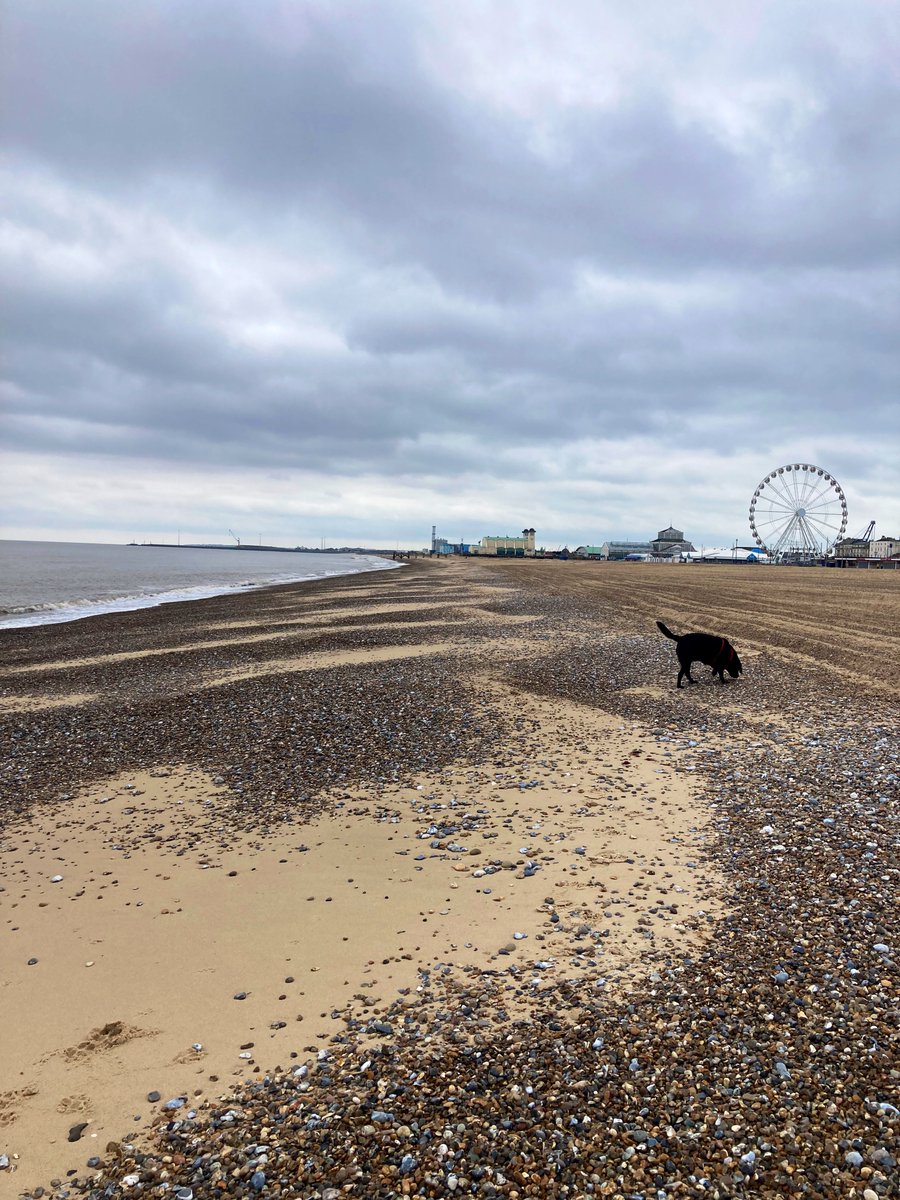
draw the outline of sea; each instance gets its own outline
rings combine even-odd
[[[0,629],[66,622],[96,615],[140,609],[177,601],[187,601],[269,586],[386,569],[400,565],[376,555],[234,548],[201,548],[158,545],[126,545],[33,541],[0,540]]]

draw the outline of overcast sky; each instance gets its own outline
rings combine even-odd
[[[850,535],[876,520],[878,533],[900,535],[900,6],[880,0],[730,0],[726,5],[665,0],[126,0],[5,0],[2,75],[4,121],[0,266],[5,286],[0,536],[102,541],[173,537],[303,544],[426,545],[433,524],[452,541],[536,527],[538,546],[648,537],[672,522],[697,543],[747,541],[751,492],[770,469],[799,460],[833,472],[847,495]]]

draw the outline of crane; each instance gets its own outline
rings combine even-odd
[[[875,527],[875,520],[871,520],[866,529],[858,540],[868,542],[870,539]]]
[[[239,537],[229,528],[228,532],[234,539],[238,547],[241,545]]]

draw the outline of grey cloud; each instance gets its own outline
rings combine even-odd
[[[819,445],[839,457],[841,434],[865,421],[886,439],[898,431],[896,331],[900,318],[896,233],[900,201],[898,85],[889,56],[851,57],[828,22],[812,33],[785,16],[746,56],[734,89],[771,75],[767,52],[800,99],[763,113],[753,135],[731,136],[717,114],[679,108],[666,80],[640,74],[615,104],[573,103],[546,113],[541,144],[532,119],[493,107],[433,76],[417,45],[416,5],[289,7],[301,25],[280,42],[264,5],[14,3],[7,16],[6,143],[10,174],[34,184],[10,189],[6,205],[11,286],[6,299],[7,439],[12,449],[266,469],[451,480],[480,473],[494,487],[525,469],[538,482],[586,480],[602,468],[585,448],[592,439],[648,440],[686,464],[700,451],[728,458],[740,444],[779,459],[782,446]],[[217,304],[214,279],[231,264],[247,271],[249,288]],[[270,344],[243,335],[257,318],[286,326]],[[875,469],[846,451],[846,470],[861,480]],[[178,246],[204,244],[196,262],[181,263]],[[857,26],[861,45],[877,47],[873,31]]]
[[[524,122],[479,112],[427,79],[409,42],[399,41],[389,68],[374,62],[366,47],[379,33],[375,19],[360,27],[358,10],[311,23],[305,38],[290,51],[276,52],[256,37],[249,11],[226,5],[170,9],[156,22],[137,4],[132,21],[102,5],[49,5],[16,37],[17,20],[11,20],[14,55],[9,66],[10,142],[72,173],[116,188],[146,186],[166,174],[197,176],[225,189],[233,203],[314,210],[350,238],[380,232],[372,256],[421,262],[450,288],[488,292],[507,300],[565,277],[573,262],[586,258],[626,267],[652,264],[658,272],[720,262],[744,270],[768,263],[869,261],[890,244],[897,201],[897,85],[886,66],[863,83],[841,63],[837,47],[820,47],[804,69],[823,100],[820,111],[780,149],[793,178],[785,185],[764,152],[751,156],[707,126],[677,120],[668,98],[650,83],[615,109],[576,113],[558,122],[559,161],[549,163],[530,150]],[[856,202],[854,222],[841,220],[848,200]],[[862,194],[878,201],[860,206]]]

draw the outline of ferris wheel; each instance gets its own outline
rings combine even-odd
[[[779,467],[766,476],[754,491],[749,510],[750,526],[757,544],[771,556],[783,559],[806,560],[823,555],[845,535],[848,513],[845,495],[834,477],[816,465],[795,463]]]

